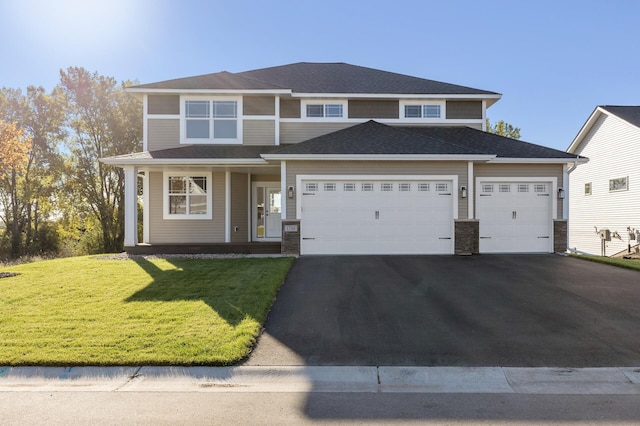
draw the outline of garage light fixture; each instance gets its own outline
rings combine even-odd
[[[564,199],[565,197],[565,192],[563,188],[558,188],[558,199]]]
[[[467,198],[467,187],[465,186],[460,186],[460,194],[461,198]]]

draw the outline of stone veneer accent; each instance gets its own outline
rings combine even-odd
[[[567,234],[568,229],[567,220],[554,220],[553,226],[554,240],[554,253],[566,253],[568,245]]]
[[[479,254],[479,220],[455,220],[454,251],[455,255],[462,255]]]
[[[300,255],[300,220],[282,220],[282,234],[281,253],[289,255]],[[296,231],[286,230],[295,226]]]

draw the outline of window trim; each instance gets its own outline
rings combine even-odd
[[[612,178],[614,179],[609,179],[609,192],[612,193],[619,192],[628,191],[629,187],[629,177],[627,176],[622,176],[624,177]],[[624,179],[624,184],[625,182],[624,188],[616,189],[611,189],[612,183],[613,181],[618,180],[622,180],[620,179]]]
[[[303,99],[300,103],[300,116],[302,120],[309,121],[344,121],[348,120],[348,100],[326,99]],[[307,117],[307,105],[323,105],[323,117]],[[342,105],[342,117],[326,117],[326,111],[327,105]]]
[[[191,170],[187,172],[183,171],[170,171],[163,171],[163,219],[168,220],[211,220],[213,217],[213,186],[212,171],[207,171]],[[207,188],[206,198],[207,210],[206,214],[171,214],[169,210],[170,206],[169,199],[169,181],[170,177],[196,177],[195,176],[206,178]]]
[[[407,99],[399,101],[399,118],[401,121],[424,122],[438,122],[446,120],[446,102],[443,100],[418,99],[412,100]],[[424,117],[424,110],[427,105],[439,106],[440,110],[440,117]],[[405,117],[405,106],[420,106],[421,117]]]
[[[243,129],[243,112],[242,97],[236,96],[197,96],[193,95],[187,96],[184,95],[180,97],[180,144],[187,144],[191,145],[198,144],[243,144],[243,138],[242,131]],[[187,128],[186,105],[186,101],[206,101],[210,103],[210,117],[208,118],[210,134],[210,138],[187,138]],[[213,116],[214,109],[213,104],[214,101],[236,101],[236,138],[213,138],[213,128],[215,119]]]

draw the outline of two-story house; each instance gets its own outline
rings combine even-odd
[[[315,254],[453,254],[509,252],[565,252],[567,203],[562,194],[568,185],[568,169],[580,160],[568,153],[484,132],[487,109],[502,97],[497,93],[342,63],[298,63],[237,73],[223,72],[135,86],[127,91],[142,100],[144,111],[144,151],[101,160],[124,169],[126,178],[125,245],[129,250],[220,250],[258,250],[261,244],[274,246],[286,253]],[[143,177],[143,243],[137,242],[137,176]]]

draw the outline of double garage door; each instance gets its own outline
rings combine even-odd
[[[301,224],[301,254],[452,254],[454,250],[454,219],[457,213],[457,191],[455,179],[436,178],[412,179],[378,176],[361,179],[335,179],[324,176],[302,179],[298,187],[301,194],[299,201]],[[480,180],[476,184],[476,217],[479,221],[479,253],[547,253],[553,251],[553,182],[532,181]]]
[[[453,180],[431,179],[399,179],[376,177],[367,179],[305,179],[301,181],[301,250],[301,254],[453,254],[454,199],[455,191]]]

